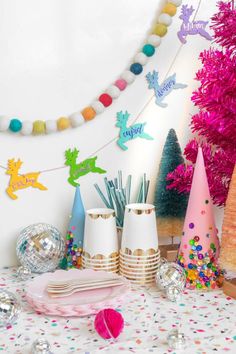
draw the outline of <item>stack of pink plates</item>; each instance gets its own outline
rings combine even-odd
[[[152,254],[148,255],[136,255],[128,254],[124,252],[120,251],[120,274],[129,279],[132,283],[144,285],[153,283],[155,280],[156,273],[160,264],[160,250]]]
[[[116,307],[121,304],[130,289],[130,284],[128,280],[116,274],[91,270],[88,269],[84,270],[72,269],[68,271],[58,270],[53,273],[45,273],[33,279],[28,285],[26,292],[26,298],[29,304],[38,312],[44,313],[48,315],[69,317],[72,316],[86,316],[95,314],[102,309],[108,307]],[[96,280],[103,277],[110,277],[114,279],[118,279],[122,281],[122,284],[114,287],[108,287],[100,289],[78,292],[66,297],[52,298],[47,294],[47,286],[50,281],[67,281],[72,279],[85,280]]]

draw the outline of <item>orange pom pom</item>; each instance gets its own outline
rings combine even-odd
[[[82,113],[83,116],[86,121],[91,120],[96,116],[96,114],[95,110],[91,107],[90,106],[85,108],[84,108],[81,113]]]
[[[175,5],[171,3],[167,3],[164,7],[162,11],[162,13],[165,13],[171,16],[174,16],[176,14],[177,10],[176,6]]]
[[[67,129],[70,127],[70,122],[68,118],[66,117],[60,117],[57,121],[57,129],[60,131]]]

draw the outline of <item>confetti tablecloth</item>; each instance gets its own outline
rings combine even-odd
[[[105,341],[98,336],[93,327],[93,317],[81,318],[55,318],[35,313],[26,302],[24,298],[25,283],[17,280],[15,268],[2,268],[0,272],[0,289],[6,289],[17,294],[21,300],[23,310],[17,322],[11,327],[0,330],[0,352],[15,354],[29,354],[32,343],[37,338],[44,337],[50,342],[52,353],[70,354],[75,353],[115,353],[119,352],[128,353],[153,353],[172,354],[176,353],[168,347],[166,340],[168,331],[181,323],[182,330],[187,336],[188,346],[184,354],[232,353],[236,353],[236,301],[224,295],[221,290],[206,292],[200,292],[186,291],[183,295],[181,302],[177,305],[167,300],[165,296],[154,287],[150,288],[134,288],[118,310],[123,314],[125,321],[125,330],[117,340]]]

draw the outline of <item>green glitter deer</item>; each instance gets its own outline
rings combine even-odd
[[[70,167],[69,173],[70,175],[68,179],[68,181],[72,186],[76,187],[80,185],[80,184],[75,181],[79,179],[79,178],[91,172],[101,174],[106,173],[106,171],[96,166],[95,166],[97,158],[97,156],[90,158],[87,159],[78,164],[76,162],[79,152],[75,147],[74,150],[69,149],[65,151],[65,165]]]

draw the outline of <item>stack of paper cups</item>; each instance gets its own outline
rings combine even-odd
[[[99,208],[95,209],[91,209],[86,211],[85,223],[84,238],[84,248],[83,252],[82,261],[83,268],[87,268],[97,270],[103,270],[111,272],[118,272],[119,268],[119,256],[118,239],[116,227],[115,211],[111,209]]]
[[[132,282],[139,284],[148,284],[154,282],[156,273],[160,263],[160,253],[158,249],[158,240],[156,224],[155,207],[150,204],[136,203],[138,204],[130,204],[126,206],[125,212],[123,233],[120,254],[120,273]]]

